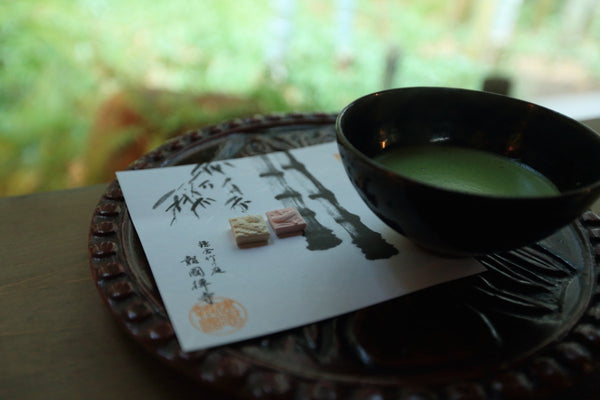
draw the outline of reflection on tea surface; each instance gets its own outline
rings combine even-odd
[[[417,145],[390,149],[374,157],[375,161],[403,176],[425,183],[449,189],[478,194],[498,196],[521,197],[548,196],[560,194],[558,190],[554,184],[540,173],[530,167],[511,159],[499,155],[478,150],[453,146],[427,145]]]

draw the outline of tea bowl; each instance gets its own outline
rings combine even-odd
[[[355,100],[342,110],[336,119],[336,139],[345,171],[362,199],[375,214],[392,228],[422,248],[440,255],[455,257],[475,256],[511,250],[537,242],[573,222],[600,196],[600,135],[584,125],[562,114],[532,103],[502,95],[473,90],[443,87],[408,87],[372,93]],[[479,193],[438,185],[390,168],[378,161],[382,153],[392,150],[424,145],[429,146],[448,146],[481,151],[504,158],[536,171],[553,185],[557,191],[550,194]]]

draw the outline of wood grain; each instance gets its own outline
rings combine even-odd
[[[212,398],[193,383],[156,360],[122,332],[102,302],[90,274],[87,250],[87,238],[92,212],[106,185],[99,185],[85,188],[0,199],[0,244],[0,399],[191,399]]]

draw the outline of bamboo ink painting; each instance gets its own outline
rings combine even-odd
[[[339,160],[335,142],[293,150],[230,160],[216,160],[201,164],[118,172],[118,178],[133,222],[180,345],[184,351],[192,351],[256,337],[311,323],[359,309],[434,285],[480,272],[484,268],[474,259],[443,259],[421,251],[378,219],[364,204],[350,183]],[[228,219],[252,215],[265,215],[269,210],[291,208],[298,210],[306,224],[302,234],[280,238],[272,232],[261,246],[246,248],[237,247]]]

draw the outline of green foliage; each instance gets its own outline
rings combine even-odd
[[[231,107],[221,113],[207,113],[192,106],[178,105],[197,94],[222,93],[237,96],[258,107],[261,112],[317,110],[335,112],[357,97],[382,89],[386,58],[392,48],[399,49],[398,70],[392,82],[393,86],[437,85],[479,88],[485,74],[495,67],[472,50],[475,39],[471,23],[458,20],[451,16],[459,1],[440,2],[436,0],[410,1],[354,1],[355,17],[347,40],[353,50],[348,63],[342,65],[339,52],[337,0],[296,1],[293,7],[290,36],[286,43],[285,64],[288,74],[280,81],[272,81],[267,73],[266,55],[276,38],[273,24],[277,9],[275,1],[170,0],[161,2],[101,0],[0,1],[0,196],[61,188],[89,183],[76,179],[99,107],[116,92],[158,89],[174,93],[160,101],[137,104],[159,139],[188,124],[206,125],[230,118],[237,109]],[[512,52],[554,55],[559,34],[536,19],[534,2],[525,2],[518,40]],[[578,60],[600,81],[600,54],[594,46],[600,36],[600,24],[596,20],[590,28],[590,40],[578,46],[562,46],[560,55]],[[549,21],[557,22],[559,0],[546,0]],[[115,145],[130,140],[141,131],[136,129],[115,140]],[[154,112],[152,106],[170,110],[167,115]]]

